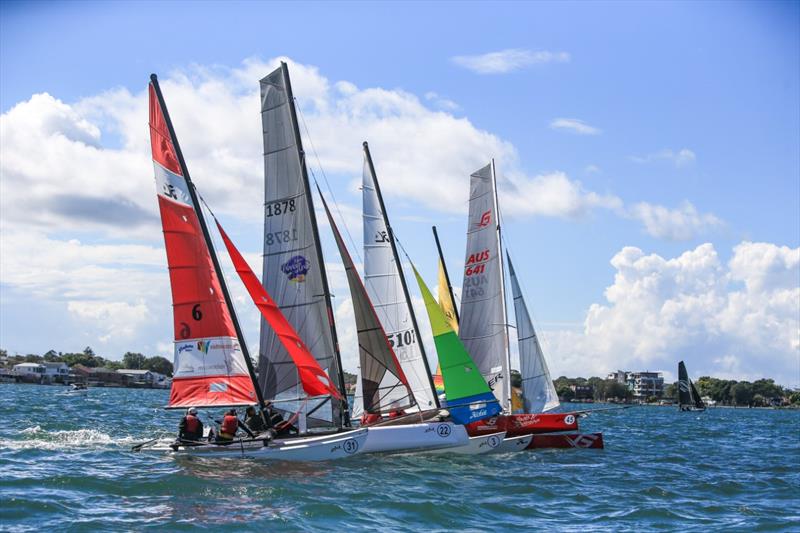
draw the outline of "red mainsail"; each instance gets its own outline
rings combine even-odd
[[[255,389],[210,255],[189,189],[190,185],[185,178],[178,161],[175,146],[166,123],[165,116],[152,82],[149,87],[149,122],[158,202],[162,223],[172,292],[174,327],[174,375],[168,408],[257,404]]]
[[[298,370],[299,378],[305,392],[310,396],[324,396],[331,395],[338,399],[343,398],[330,379],[303,342],[291,324],[287,320],[227,235],[217,220],[217,226],[236,270],[254,302],[287,351]]]

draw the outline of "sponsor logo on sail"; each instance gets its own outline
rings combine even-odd
[[[197,341],[197,349],[201,352],[205,354],[207,354],[209,350],[210,346],[210,341],[204,341],[200,340],[202,341]]]
[[[187,343],[179,345],[178,346],[177,350],[179,354],[185,351],[188,352],[192,352],[193,350],[193,343]]]
[[[224,393],[228,391],[228,384],[223,382],[212,382],[209,386],[209,393]]]
[[[486,227],[490,224],[491,220],[491,209],[483,213],[480,220],[477,225],[477,226],[481,228]]]
[[[305,278],[310,269],[310,263],[303,255],[297,255],[290,258],[288,261],[281,265],[281,270],[288,278],[290,282],[300,283],[305,281]]]

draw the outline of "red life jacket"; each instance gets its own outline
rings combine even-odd
[[[186,423],[185,428],[186,433],[193,434],[197,434],[199,430],[199,426],[200,424],[199,420],[196,416],[192,415],[187,415],[185,418]]]
[[[403,416],[406,414],[403,410],[395,410],[389,413],[389,418],[395,418]]]
[[[381,415],[375,414],[365,413],[361,419],[361,425],[367,425],[375,423],[381,421]]]
[[[221,432],[226,433],[230,435],[235,435],[238,429],[238,418],[234,415],[225,415],[222,422],[221,428]]]

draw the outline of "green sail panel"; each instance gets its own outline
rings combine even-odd
[[[443,312],[414,266],[412,265],[416,279],[420,288],[430,321],[447,399],[447,407],[454,421],[461,425],[500,414],[501,407],[470,355],[466,350],[458,336],[449,324]]]

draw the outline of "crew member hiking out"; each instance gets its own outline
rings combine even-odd
[[[251,430],[257,434],[265,431],[269,429],[268,425],[264,422],[264,417],[256,411],[255,407],[251,406],[246,408],[244,424]]]
[[[204,429],[203,424],[197,416],[197,408],[192,407],[187,410],[186,415],[181,420],[179,424],[179,432],[178,437],[180,441],[186,441],[197,442],[202,438]]]

